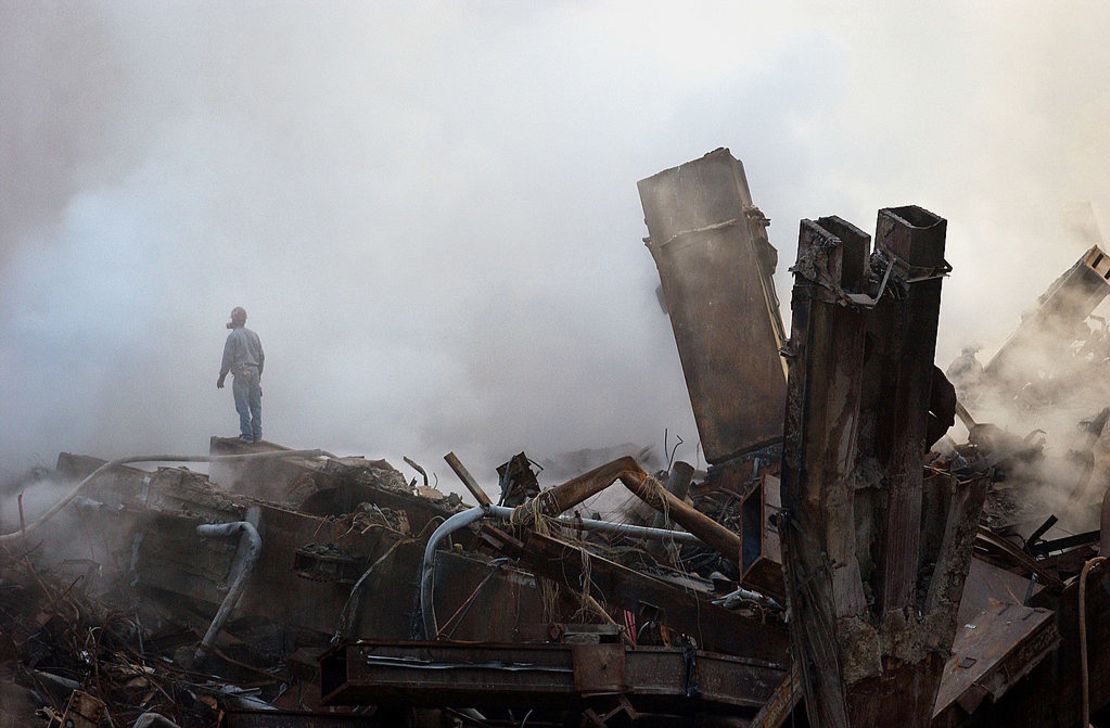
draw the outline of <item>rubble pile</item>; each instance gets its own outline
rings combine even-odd
[[[70,453],[2,488],[8,534],[0,535],[0,725],[41,726],[654,726],[1070,726],[1104,723],[1110,695],[1110,578],[1098,557],[1109,532],[1106,384],[1107,328],[1095,311],[1110,291],[1110,261],[1096,245],[1050,288],[991,362],[981,365],[971,347],[944,373],[934,363],[945,263],[945,219],[915,206],[880,209],[874,238],[837,216],[801,221],[788,332],[771,282],[778,258],[739,161],[723,149],[639,182],[650,251],[656,262],[707,464],[705,471],[647,448],[589,449],[538,465],[524,452],[473,473],[451,452],[445,458],[473,506],[406,457],[419,478],[407,479],[388,462],[214,437],[205,456],[141,456],[109,462]],[[619,492],[631,505],[601,516],[592,499]],[[24,512],[23,499],[55,506]]]
[[[143,715],[148,722],[159,716],[165,720],[150,725],[215,726],[222,700],[248,700],[281,684],[280,676],[255,668],[232,669],[224,678],[193,671],[174,659],[174,647],[196,642],[197,636],[182,626],[166,631],[150,628],[160,622],[155,615],[138,610],[118,593],[95,597],[87,592],[88,572],[69,580],[60,574],[36,568],[34,554],[0,551],[0,586],[5,594],[0,614],[0,646],[6,683],[0,707],[0,726],[92,726],[108,720],[115,725],[134,725]],[[241,682],[244,687],[231,687],[229,681]]]

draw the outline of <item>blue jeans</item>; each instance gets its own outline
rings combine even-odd
[[[257,368],[250,367],[243,371],[235,373],[232,390],[236,409],[240,418],[240,424],[241,436],[256,441],[260,441],[262,437],[261,403],[262,393],[259,374]]]

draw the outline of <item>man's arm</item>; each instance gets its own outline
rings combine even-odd
[[[260,339],[258,341],[258,358],[259,378],[261,378],[263,372],[264,366],[265,356],[263,348]]]
[[[233,352],[233,337],[230,333],[225,343],[220,372],[217,382],[217,388],[223,388],[225,379],[232,366]]]

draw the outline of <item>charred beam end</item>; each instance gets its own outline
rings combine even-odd
[[[876,243],[879,248],[895,255],[910,265],[919,268],[939,269],[945,267],[944,255],[947,221],[934,213],[915,205],[886,208],[879,211],[876,232]]]
[[[791,270],[795,275],[796,285],[802,284],[803,280],[820,286],[834,293],[847,292],[862,292],[866,277],[866,269],[870,245],[870,236],[842,218],[831,216],[815,220],[803,219],[800,224],[798,258]]]

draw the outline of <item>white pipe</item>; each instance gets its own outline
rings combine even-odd
[[[595,531],[620,535],[627,535],[650,540],[672,540],[679,543],[701,543],[700,539],[688,532],[662,528],[643,526],[592,519],[584,519],[562,516],[554,520],[561,525],[570,528],[580,528],[584,530]],[[490,513],[502,520],[509,520],[515,509],[501,506],[490,506]]]
[[[487,510],[481,506],[477,506],[452,515],[433,532],[425,547],[422,562],[420,584],[420,597],[421,613],[426,639],[434,639],[438,632],[434,611],[434,597],[433,593],[435,553],[439,542],[454,532],[487,517]]]
[[[324,450],[312,449],[310,450],[290,450],[234,455],[208,456],[154,455],[135,456],[115,459],[103,464],[79,482],[74,488],[43,515],[23,529],[0,535],[0,543],[17,540],[44,524],[59,512],[77,496],[92,480],[105,471],[123,464],[150,462],[217,462],[262,459],[273,459],[287,457],[321,457],[336,458]]]
[[[486,507],[476,506],[451,516],[433,532],[426,545],[422,561],[420,583],[420,600],[421,616],[426,639],[434,639],[438,632],[434,608],[434,566],[437,546],[447,536],[484,518],[492,517],[509,522],[514,512],[513,508],[491,505]],[[557,518],[557,522],[567,527],[633,536],[653,540],[669,540],[682,543],[700,543],[699,539],[688,532],[618,523],[593,519]]]
[[[133,724],[131,728],[179,728],[178,724],[173,722],[161,715],[156,713],[147,712],[140,715]]]
[[[714,604],[727,607],[727,603],[734,600],[747,600],[752,601],[781,610],[784,607],[771,597],[739,586],[737,589],[719,598],[713,600]]]
[[[233,578],[227,593],[194,655],[196,663],[202,661],[240,598],[252,570],[261,552],[262,540],[253,524],[245,521],[219,524],[204,524],[196,526],[196,532],[203,537],[229,537],[241,531],[240,543],[246,541],[246,549],[232,566]]]

